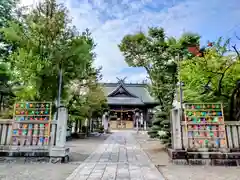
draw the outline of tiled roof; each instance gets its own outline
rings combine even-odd
[[[108,97],[107,96],[108,104],[113,105],[137,105],[135,104],[139,105],[143,105],[145,104],[141,101],[142,100],[138,98],[126,97]]]
[[[126,90],[133,95],[137,97],[133,98],[135,97],[107,97],[108,101],[108,104],[117,104],[115,105],[126,104],[133,105],[133,104],[137,105],[152,104],[158,104],[156,100],[152,97],[151,96],[147,89],[147,85],[145,84],[135,84],[125,83],[123,84],[122,84]],[[122,83],[105,83],[103,84],[105,95],[107,96],[116,90],[121,84]]]

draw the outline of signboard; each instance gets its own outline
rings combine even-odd
[[[49,141],[50,133],[51,113],[51,109],[52,105],[50,102],[19,102],[21,103],[16,103],[14,106],[14,119],[12,127],[12,144],[14,145],[35,146],[33,145],[39,146],[48,145]]]
[[[226,136],[223,112],[222,104],[216,104],[212,103],[206,104],[201,103],[203,104],[198,103],[200,104],[185,104],[185,128],[186,128],[189,147],[190,148],[198,149],[199,148],[210,148],[214,149],[227,147],[226,146]]]

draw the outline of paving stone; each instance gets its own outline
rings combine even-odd
[[[89,176],[78,176],[79,179],[83,180],[87,180]]]
[[[107,140],[94,152],[81,164],[81,168],[78,167],[74,174],[70,175],[67,180],[85,180],[80,178],[89,175],[87,180],[99,180],[97,179],[106,180],[164,180],[161,174],[155,167],[136,141],[132,135],[130,131],[116,132],[109,136]]]

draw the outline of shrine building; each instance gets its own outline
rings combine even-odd
[[[136,84],[138,83],[125,83],[124,79],[116,79],[120,80],[116,83],[103,83],[104,91],[107,98],[108,105],[110,110],[109,114],[110,124],[110,129],[131,129],[137,126],[142,127],[143,127],[150,123],[150,113],[153,108],[158,105],[158,102],[152,97],[147,89],[147,83]],[[136,125],[134,114],[137,108],[140,112],[140,124]]]

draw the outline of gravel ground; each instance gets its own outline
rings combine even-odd
[[[158,140],[150,140],[146,134],[141,134],[141,133],[137,135],[135,133],[135,137],[140,144],[143,149],[148,155],[155,165],[160,165],[159,169],[160,173],[161,171],[166,179],[167,180],[239,180],[240,178],[240,168],[238,167],[234,167],[212,166],[196,166],[178,165],[174,165],[169,162],[169,159],[167,154],[163,149],[163,147]]]
[[[87,139],[82,139],[74,140],[67,142],[67,146],[70,147],[71,154],[70,155],[70,163],[64,164],[37,163],[32,164],[30,163],[22,164],[24,163],[12,163],[6,164],[0,163],[0,180],[64,180],[73,172],[76,167],[80,164],[107,138],[107,136],[102,136],[100,137],[91,137]]]

